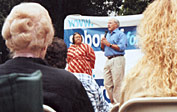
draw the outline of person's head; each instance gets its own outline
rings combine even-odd
[[[155,59],[152,61],[159,63],[163,62],[163,64],[167,64],[163,66],[169,66],[168,64],[171,63],[171,64],[176,61],[177,51],[177,37],[176,39],[177,32],[176,34],[177,26],[177,1],[175,0],[155,0],[154,2],[150,4],[144,12],[143,15],[144,16],[142,19],[137,31],[138,31],[139,37],[140,46],[146,55],[148,55],[151,59]]]
[[[108,22],[108,30],[111,32],[115,30],[115,29],[119,27],[119,23],[120,24],[118,20],[114,18],[111,18]]]
[[[38,55],[46,55],[44,54],[37,54],[41,51],[46,49],[47,47],[52,41],[54,35],[54,31],[51,19],[49,15],[47,10],[44,7],[37,3],[22,3],[18,5],[14,6],[10,13],[7,17],[2,28],[2,35],[6,42],[7,47],[9,48],[11,53],[24,52],[35,52],[35,54],[37,57],[41,57]],[[41,56],[42,58],[45,56]]]
[[[82,43],[82,37],[80,33],[76,32],[73,34],[73,39],[72,37],[73,41],[73,45],[74,44],[78,45]]]
[[[66,66],[67,51],[67,47],[63,39],[61,39],[57,37],[55,37],[51,45],[50,44],[47,50],[47,52],[45,58],[49,65],[55,67],[64,69]]]
[[[150,4],[143,13],[143,17],[139,25],[137,30],[138,34],[140,47],[144,55],[139,63],[132,69],[131,73],[136,74],[133,76],[137,76],[137,74],[141,75],[142,74],[147,74],[143,76],[148,80],[146,81],[144,87],[148,87],[159,93],[159,95],[169,92],[169,95],[176,92],[177,88],[176,82],[177,64],[177,31],[177,0],[156,0]]]

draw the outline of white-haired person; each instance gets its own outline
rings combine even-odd
[[[51,19],[48,12],[44,7],[37,3],[21,3],[21,4],[14,6],[10,13],[7,17],[3,25],[2,31],[2,35],[5,40],[7,46],[12,54],[12,59],[8,60],[4,64],[0,65],[0,74],[21,73],[31,73],[39,69],[42,73],[43,89],[44,104],[49,106],[58,112],[93,112],[93,108],[86,92],[80,81],[69,72],[63,69],[57,69],[49,66],[45,63],[44,59],[48,45],[51,44],[54,36],[54,31]]]
[[[142,58],[131,70],[125,77],[122,85],[121,92],[120,106],[129,99],[141,97],[170,97],[177,96],[177,37],[176,39],[177,34],[176,30],[177,30],[177,0],[156,0],[151,3],[143,13],[143,17],[138,27],[137,32],[139,39],[139,44],[141,49],[144,54]]]
[[[77,77],[82,83],[89,97],[91,102],[94,109],[94,112],[109,112],[110,108],[109,104],[108,103],[104,98],[102,90],[100,88],[94,79],[89,74],[83,73],[73,73],[73,75]],[[48,47],[46,56],[45,58],[46,60],[49,64],[50,65],[57,68],[64,68],[66,67],[67,51],[67,47],[63,40],[56,37],[53,41],[51,45]]]

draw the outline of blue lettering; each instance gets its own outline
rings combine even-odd
[[[83,20],[75,20],[76,24],[77,22],[77,27],[80,27],[78,26],[82,27],[83,25]]]
[[[90,34],[87,34],[87,31],[85,29],[84,31],[85,43],[90,45],[91,47],[92,43],[92,38]]]
[[[75,27],[74,20],[68,20],[69,26],[70,27]]]
[[[96,35],[93,35],[93,46],[98,47],[99,47],[100,41],[100,36],[98,34],[94,34]]]
[[[135,40],[135,35],[131,34],[133,33],[129,31],[128,33],[127,31],[127,36],[128,44],[132,46],[136,44],[137,42],[136,38]]]
[[[89,26],[87,27],[93,27],[93,25],[90,21],[90,18],[89,20],[85,20],[85,27]]]
[[[77,19],[73,20],[68,20],[69,26],[70,27],[76,27],[74,26],[79,27],[84,27],[82,26],[89,27],[93,27],[93,25],[90,20],[89,18],[89,20],[85,19],[87,20],[81,19]]]
[[[129,41],[130,45],[135,45],[136,42],[134,38],[136,36],[132,35],[131,34]]]
[[[127,33],[127,40],[129,40],[131,33],[129,30]]]

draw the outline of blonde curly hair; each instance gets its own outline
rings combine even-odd
[[[146,88],[147,88],[147,92],[149,89],[149,93],[156,94],[156,96],[177,96],[177,36],[177,4],[177,0],[155,0],[154,2],[150,4],[144,12],[143,15],[144,16],[139,25],[137,31],[139,39],[139,44],[141,49],[144,54],[142,58],[137,64],[128,74],[125,79],[128,85],[128,81],[134,80],[135,78],[140,77],[138,76],[144,77],[145,85],[142,86]]]
[[[47,46],[51,43],[54,36],[54,30],[51,19],[49,15],[47,10],[44,7],[37,3],[21,3],[13,8],[10,13],[7,17],[2,28],[2,35],[6,42],[7,47],[9,48],[11,52],[22,50],[24,49],[37,50],[41,49]]]

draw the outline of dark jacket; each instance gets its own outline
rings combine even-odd
[[[37,70],[41,70],[42,74],[43,74],[42,78],[43,84],[43,88],[44,104],[45,104],[52,107],[52,108],[58,112],[92,112],[94,111],[92,105],[84,88],[81,83],[74,75],[69,72],[66,71],[66,70],[49,67],[42,59],[38,58],[32,58],[18,57],[20,58],[16,58],[9,60],[5,63],[1,65],[0,66],[0,75],[3,75],[13,73],[31,73],[36,71]]]

